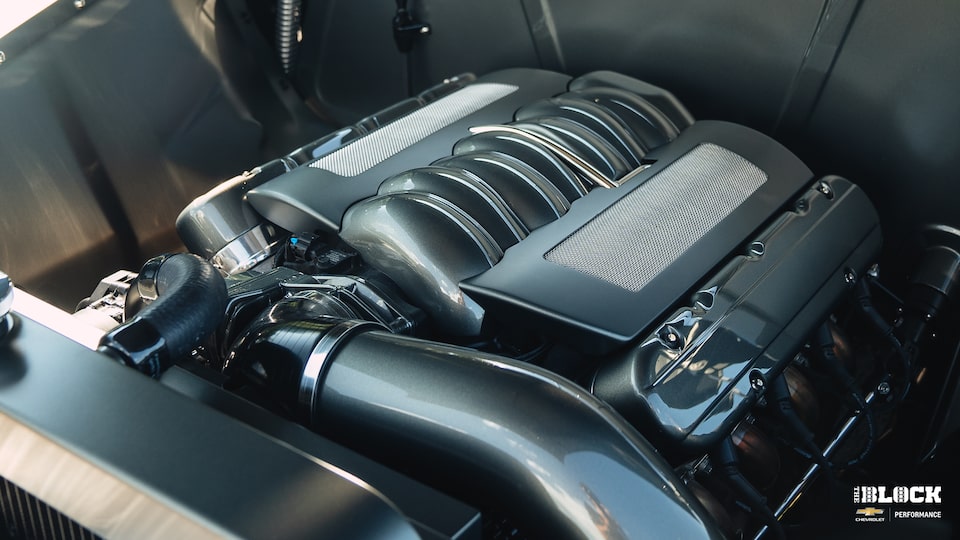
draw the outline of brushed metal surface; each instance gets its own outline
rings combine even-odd
[[[429,104],[310,164],[309,167],[321,169],[346,177],[357,176],[443,128],[516,91],[518,86],[500,83],[475,83]]]
[[[0,411],[0,475],[57,509],[100,536],[110,538],[134,538],[151,539],[174,538],[236,538],[238,537],[215,525],[131,486],[114,475],[110,474]]]
[[[667,268],[756,191],[767,179],[766,173],[739,155],[716,144],[704,143],[695,148],[596,217],[546,254],[544,259],[611,283],[631,292],[638,292]]]

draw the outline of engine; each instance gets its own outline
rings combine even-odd
[[[874,298],[881,237],[876,211],[858,185],[838,176],[817,177],[796,156],[768,136],[732,123],[695,119],[669,91],[609,71],[572,78],[553,72],[519,69],[451,80],[226,182],[183,210],[177,228],[191,253],[153,259],[139,274],[113,275],[80,312],[106,314],[118,323],[101,342],[101,351],[156,377],[172,362],[191,362],[223,379],[224,386],[345,444],[479,506],[497,530],[545,537],[777,537],[819,477],[829,478],[867,457],[887,420],[875,410],[900,402],[915,376],[915,346],[952,287],[960,255],[944,245],[930,249],[919,264],[909,308],[896,332]]]

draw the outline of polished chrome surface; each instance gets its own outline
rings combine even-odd
[[[569,119],[589,129],[612,145],[627,162],[632,169],[638,167],[647,150],[639,137],[634,134],[623,120],[604,107],[593,101],[574,93],[569,93],[563,95],[539,101],[521,108],[514,116],[517,121],[535,120],[540,117],[553,116]]]
[[[386,194],[362,201],[349,209],[344,217],[340,237],[360,254],[365,261],[385,274],[410,296],[413,303],[428,313],[444,331],[459,335],[477,335],[481,329],[484,309],[462,292],[458,283],[491,268],[504,254],[493,238],[469,215],[437,196],[412,191]]]
[[[246,192],[290,170],[290,165],[285,161],[273,160],[224,182],[194,200],[181,211],[176,221],[177,231],[188,250],[209,260],[224,251],[221,257],[227,266],[233,268],[245,262],[247,257],[263,248],[254,247],[253,239],[239,240],[241,244],[250,243],[251,247],[231,247],[231,243],[250,233],[252,229],[259,229],[270,242],[277,232],[264,229],[264,218],[255,212],[245,199]]]
[[[581,124],[567,118],[554,116],[538,118],[523,122],[517,122],[510,124],[517,128],[536,134],[552,140],[589,162],[607,178],[617,180],[632,169],[628,161],[611,144],[596,133]]]
[[[280,229],[270,223],[261,223],[247,231],[229,243],[216,253],[210,260],[214,267],[227,275],[231,275],[249,270],[275,253],[284,235]]]
[[[615,87],[595,86],[577,89],[570,94],[595,102],[606,109],[631,128],[632,133],[649,148],[654,148],[673,140],[679,135],[680,130],[674,122],[664,113],[644,98],[634,93]]]
[[[604,176],[602,172],[586,160],[559,144],[546,137],[508,125],[492,125],[488,126],[477,126],[469,128],[473,134],[504,132],[523,138],[547,148],[584,177],[589,182],[593,185],[608,188],[618,187],[616,183],[611,179]]]
[[[718,538],[705,511],[654,448],[607,405],[570,381],[535,366],[463,348],[374,331],[359,334],[343,345],[328,364],[314,421],[317,429],[389,464],[413,472],[466,499],[495,501],[518,525],[546,538],[640,539],[645,538]]]

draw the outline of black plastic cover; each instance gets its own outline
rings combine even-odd
[[[729,433],[751,407],[766,384],[754,387],[751,383],[757,379],[772,381],[851,285],[851,278],[860,274],[878,255],[881,242],[878,216],[864,193],[850,182],[834,176],[820,181],[799,199],[794,210],[784,213],[759,235],[751,237],[743,252],[699,286],[687,305],[670,314],[639,343],[598,370],[591,385],[592,392],[606,401],[656,442],[692,453],[701,452]]]
[[[479,78],[469,86],[490,83],[515,86],[516,90],[439,129],[356,175],[348,176],[308,165],[301,166],[250,191],[246,198],[256,210],[272,222],[289,231],[316,231],[335,232],[339,230],[342,217],[347,208],[358,201],[376,195],[380,183],[399,172],[427,165],[441,157],[450,155],[455,142],[470,135],[469,128],[473,126],[505,123],[512,120],[516,110],[529,103],[566,91],[570,77],[556,73],[527,69],[517,69],[498,72]],[[453,94],[441,98],[427,106],[446,107],[444,100]],[[359,141],[353,140],[341,149],[346,149]]]
[[[612,189],[596,189],[574,203],[564,217],[534,231],[519,245],[507,250],[502,260],[490,270],[462,282],[461,288],[498,320],[521,322],[587,353],[606,353],[633,340],[658,320],[714,268],[730,257],[743,242],[774,216],[812,180],[813,174],[798,158],[772,139],[748,128],[723,122],[699,121],[683,131],[673,143],[661,147],[646,155],[653,165],[628,176],[620,187]],[[742,158],[766,175],[765,181],[713,227],[705,231],[670,230],[664,232],[690,242],[690,246],[638,290],[630,290],[582,271],[547,260],[546,255],[613,206],[704,143],[722,148]],[[691,191],[669,206],[686,224],[692,203],[703,195]],[[662,255],[651,248],[626,255],[639,264]],[[605,230],[611,250],[624,250],[618,244],[625,236],[622,230]],[[706,178],[708,184],[722,183],[720,193],[734,178]],[[587,260],[602,248],[586,245],[582,256]]]

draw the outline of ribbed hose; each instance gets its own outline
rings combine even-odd
[[[275,42],[278,56],[284,74],[291,74],[295,65],[299,42],[297,38],[300,29],[301,7],[301,0],[278,0],[275,34]]]
[[[224,279],[210,263],[193,254],[182,253],[152,259],[146,263],[137,280],[149,280],[149,288],[155,292],[157,298],[133,318],[105,335],[101,340],[98,350],[152,377],[157,377],[175,360],[186,357],[218,326],[224,315],[227,295]]]

